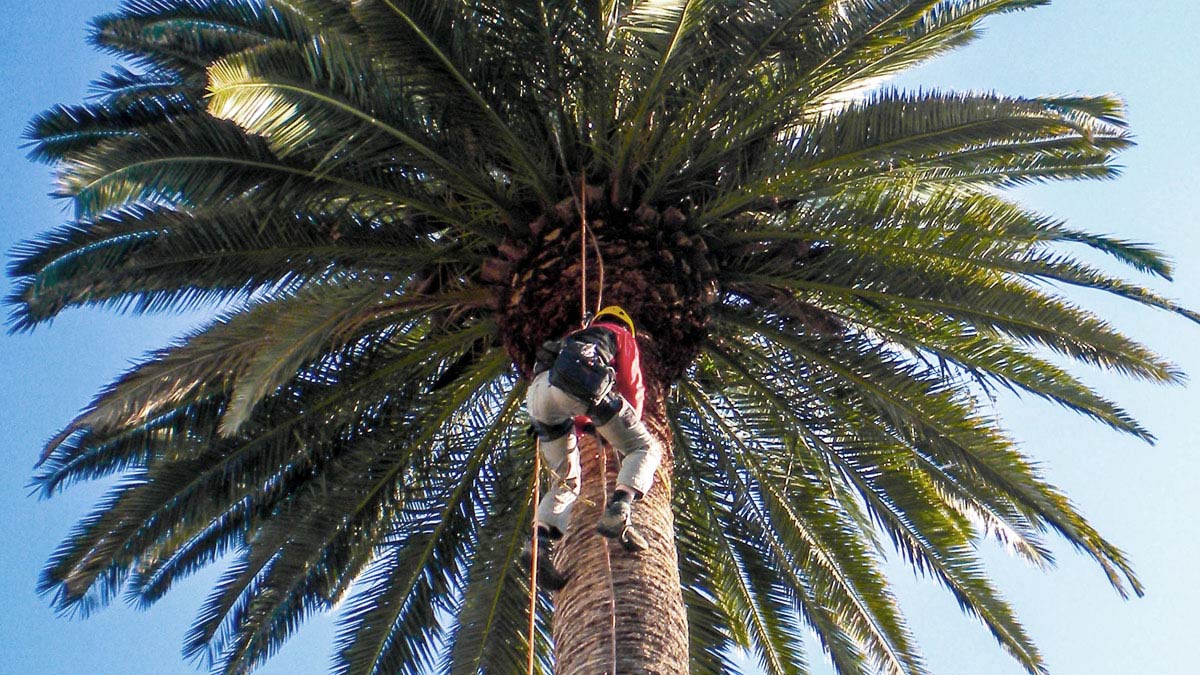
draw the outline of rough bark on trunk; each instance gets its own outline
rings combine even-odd
[[[602,459],[602,445],[592,436],[585,436],[580,446],[583,475],[582,498],[577,502],[569,529],[558,550],[558,563],[571,577],[566,587],[556,595],[553,631],[557,675],[682,675],[688,672],[689,658],[687,617],[681,590],[671,502],[671,470],[669,437],[661,405],[648,405],[645,421],[667,451],[653,488],[635,506],[633,520],[651,544],[648,550],[634,554],[596,534],[595,527],[608,492],[613,489],[618,467],[617,455],[610,448]],[[606,465],[607,475],[601,480],[601,464]],[[615,598],[615,633],[612,602]]]

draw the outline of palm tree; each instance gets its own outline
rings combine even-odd
[[[1198,320],[1199,316],[1078,256],[1088,248],[1150,275],[1169,277],[1169,264],[1146,246],[1088,233],[1010,202],[1001,189],[1037,181],[1113,177],[1113,155],[1130,144],[1119,102],[1107,97],[1026,97],[885,89],[883,79],[970,41],[984,17],[1043,4],[1040,0],[646,0],[631,2],[495,0],[134,0],[94,23],[94,43],[129,63],[100,78],[88,104],[55,107],[31,122],[32,156],[58,166],[58,194],[75,204],[75,220],[15,250],[12,327],[28,331],[69,307],[98,304],[139,313],[213,307],[220,315],[123,375],[47,445],[36,481],[48,496],[78,481],[116,475],[121,480],[52,555],[39,586],[62,611],[90,612],[123,593],[134,605],[151,606],[182,577],[233,554],[186,640],[185,653],[230,674],[264,663],[310,614],[340,608],[335,673],[521,673],[532,648],[539,673],[732,673],[731,646],[750,648],[768,673],[806,673],[802,634],[813,628],[839,673],[926,673],[879,563],[887,540],[910,566],[936,579],[1032,674],[1046,671],[1036,648],[981,566],[973,543],[991,536],[1034,565],[1048,565],[1047,530],[1096,560],[1120,594],[1142,592],[1130,565],[1018,451],[989,413],[986,394],[996,386],[1025,391],[1150,441],[1137,421],[1063,370],[1062,357],[1149,381],[1177,382],[1177,370],[1059,292],[1063,286],[1097,289]],[[533,645],[527,639],[529,577],[514,563],[529,531],[534,450],[521,410],[535,346],[568,330],[599,302],[622,305],[635,317],[649,381],[646,421],[671,455],[635,516],[652,547],[636,556],[608,546],[591,529],[616,462],[591,438],[585,447],[585,501],[557,555],[572,579],[561,593],[537,596]]]

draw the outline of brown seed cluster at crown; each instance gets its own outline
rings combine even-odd
[[[717,298],[714,264],[702,236],[688,233],[686,215],[675,206],[660,210],[644,204],[636,209],[613,208],[595,185],[586,188],[586,209],[580,209],[573,197],[566,198],[530,222],[528,239],[503,241],[483,267],[482,280],[496,286],[499,323],[506,346],[523,375],[530,373],[537,346],[579,326],[582,313],[580,292],[584,269],[581,260],[581,210],[586,210],[588,226],[586,275],[588,311],[595,312],[598,302],[623,306],[635,320],[639,343],[647,357],[650,378],[658,382],[671,382],[688,367],[706,331],[710,308]]]

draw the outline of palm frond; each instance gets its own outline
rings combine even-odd
[[[438,93],[446,97],[447,109],[460,115],[460,127],[474,128],[479,138],[494,138],[503,148],[510,161],[510,173],[521,178],[520,182],[540,196],[552,195],[552,189],[545,181],[549,167],[545,164],[546,155],[536,151],[529,141],[518,136],[510,120],[506,120],[497,105],[484,97],[487,85],[472,79],[469,35],[479,24],[472,8],[455,3],[446,3],[436,8],[409,0],[355,0],[352,9],[360,24],[369,30],[371,47],[394,62],[403,70],[414,70],[443,79],[453,87],[440,87]]]
[[[796,119],[792,130],[757,159],[759,166],[743,181],[730,181],[739,188],[708,203],[700,218],[705,222],[738,213],[768,197],[787,199],[835,194],[849,186],[878,181],[915,184],[1010,185],[1037,180],[1112,175],[1110,160],[1114,153],[1130,145],[1130,139],[1110,99],[1020,99],[988,95],[885,91],[810,118]],[[1098,107],[1110,111],[1100,118],[1091,114]]]
[[[771,272],[761,267],[753,273],[726,272],[728,283],[789,289],[826,302],[859,302],[884,308],[889,312],[902,312],[907,308],[943,315],[986,332],[1003,334],[1022,342],[1041,345],[1084,363],[1153,381],[1174,382],[1181,376],[1177,368],[1143,346],[1120,334],[1110,325],[1059,296],[1050,294],[1022,280],[997,276],[983,277],[918,264],[897,269],[875,255],[862,256],[832,247],[821,254],[820,260],[803,268],[803,280],[790,271]]]
[[[758,324],[758,334],[783,346],[792,354],[801,354],[809,365],[843,378],[857,391],[875,400],[870,404],[913,444],[941,462],[956,479],[990,486],[1008,498],[1028,516],[1047,523],[1077,547],[1089,553],[1105,571],[1116,590],[1124,595],[1129,587],[1137,594],[1142,587],[1121,551],[1102,538],[1056,489],[1041,480],[1031,465],[1011,445],[991,423],[976,416],[969,405],[958,399],[958,394],[933,377],[920,377],[917,367],[896,362],[879,354],[869,343],[855,340],[822,341],[790,335]],[[891,385],[883,384],[893,377]]]
[[[98,607],[115,595],[127,573],[127,568],[135,563],[142,551],[178,531],[180,520],[199,532],[232,507],[242,509],[264,507],[287,495],[297,481],[303,485],[313,464],[325,461],[332,449],[376,428],[378,415],[409,406],[422,390],[417,384],[435,382],[445,363],[454,362],[480,336],[491,330],[486,324],[425,339],[391,333],[369,360],[363,351],[350,351],[317,364],[315,370],[301,374],[289,389],[277,394],[272,405],[263,407],[239,437],[218,441],[217,426],[223,407],[221,399],[183,406],[150,422],[106,435],[83,432],[52,455],[40,481],[51,486],[81,475],[102,475],[118,467],[134,467],[129,476],[57,550],[40,583],[41,592],[55,592],[57,604],[61,609]],[[395,388],[397,380],[414,383],[408,390]]]
[[[687,50],[684,45],[693,40],[693,35],[715,3],[704,0],[647,0],[635,4],[622,16],[616,32],[626,45],[626,54],[622,64],[626,81],[635,85],[634,92],[617,116],[618,122],[623,128],[622,139],[613,161],[618,177],[627,171],[627,158],[636,142],[643,139],[646,133],[651,109],[661,107],[664,98],[663,89],[674,81],[674,76],[689,65],[687,61],[694,57],[695,46]]]
[[[770,568],[790,575],[790,589],[824,643],[840,672],[853,673],[863,671],[863,649],[868,649],[876,667],[892,673],[923,672],[915,655],[911,653],[910,639],[894,609],[894,600],[882,587],[882,578],[854,530],[820,523],[820,519],[837,518],[837,510],[818,509],[807,519],[800,515],[801,499],[793,506],[761,468],[761,452],[740,439],[744,437],[718,405],[696,389],[686,390],[690,404],[698,409],[707,434],[724,440],[725,450],[732,458],[726,471],[754,516],[749,525],[762,534],[753,538],[756,546],[763,547],[772,560]],[[833,534],[839,540],[837,544],[821,540]]]
[[[313,147],[320,148],[320,159],[313,169],[324,172],[346,161],[383,164],[393,171],[427,174],[429,182],[451,182],[456,193],[478,199],[503,212],[502,199],[481,169],[462,166],[458,160],[445,154],[447,142],[427,110],[421,110],[420,92],[408,93],[403,82],[384,74],[353,45],[330,40],[318,44],[271,46],[235,54],[210,66],[209,113],[233,121],[249,133],[265,139],[275,154],[283,159]]]
[[[397,547],[397,557],[382,557],[368,574],[363,592],[351,600],[342,620],[336,672],[350,674],[417,673],[434,663],[428,637],[433,626],[437,625],[433,612],[433,598],[446,595],[460,569],[447,559],[478,521],[474,513],[479,500],[476,494],[487,487],[487,482],[476,479],[496,446],[512,429],[519,404],[524,398],[524,387],[515,387],[504,397],[492,403],[500,403],[498,411],[487,407],[477,408],[472,425],[476,431],[468,436],[460,455],[444,468],[449,478],[446,494],[437,496],[431,512],[424,520],[427,530],[416,541]]]
[[[704,634],[713,631],[714,618],[728,624],[731,635],[719,640],[694,640],[692,662],[700,661],[714,672],[725,672],[728,644],[732,637],[739,646],[755,650],[764,669],[771,675],[808,672],[799,631],[788,619],[788,603],[780,603],[752,584],[746,567],[759,557],[770,557],[754,550],[748,557],[746,547],[751,543],[736,535],[746,524],[734,514],[736,486],[730,486],[727,477],[715,471],[714,463],[721,463],[722,447],[715,437],[705,432],[695,414],[685,408],[677,408],[672,415],[676,457],[679,464],[679,478],[688,481],[695,490],[680,489],[678,493],[687,506],[682,512],[692,523],[688,531],[696,538],[680,541],[683,560],[703,561],[703,568],[695,571],[694,585],[712,595],[713,610],[721,612],[717,617],[701,616],[689,628]]]
[[[118,104],[95,103],[78,106],[56,106],[44,112],[32,120],[27,127],[24,135],[32,149],[29,154],[30,158],[45,163],[56,163],[80,153],[95,148],[97,144],[111,139],[136,137],[139,127],[170,121],[178,116],[195,113],[198,108],[195,98],[184,92],[169,91],[150,96],[142,96],[130,102]]]
[[[750,431],[760,438],[783,437],[793,433],[803,435],[799,447],[811,446],[818,454],[811,460],[788,454],[785,485],[796,471],[811,470],[829,461],[837,467],[825,480],[835,485],[843,481],[860,495],[874,522],[884,529],[905,561],[917,569],[937,577],[955,596],[964,610],[979,617],[1002,645],[1031,670],[1042,667],[1038,652],[1008,606],[992,588],[977,559],[971,540],[976,536],[971,522],[981,522],[1010,549],[1045,567],[1052,560],[1021,513],[1014,511],[985,486],[977,487],[930,461],[913,462],[923,451],[894,436],[851,402],[819,395],[812,404],[795,405],[830,387],[822,382],[806,388],[782,388],[783,373],[765,369],[779,363],[779,359],[759,361],[757,367],[739,363],[739,356],[717,350],[714,355],[728,365],[729,381],[723,392],[734,392],[737,411],[767,409],[754,419],[766,427]],[[898,506],[920,502],[937,507],[923,509],[919,515]],[[739,350],[743,354],[755,351],[752,347]],[[764,463],[761,454],[754,462]]]
[[[463,581],[462,596],[456,608],[456,622],[447,639],[448,648],[438,670],[453,675],[476,675],[480,673],[525,672],[530,647],[526,628],[529,621],[529,579],[519,571],[518,559],[526,539],[533,506],[528,481],[532,465],[530,458],[535,449],[528,436],[522,434],[510,439],[497,463],[489,519],[479,530],[472,561]],[[535,623],[535,673],[549,673],[553,670],[550,658],[550,603],[544,594],[538,593]]]
[[[298,211],[262,209],[244,200],[204,210],[180,210],[174,207],[129,205],[93,219],[74,222],[14,248],[10,273],[18,277],[9,298],[15,307],[9,322],[14,330],[29,330],[69,307],[92,304],[141,313],[187,309],[254,299],[286,298],[307,284],[328,283],[347,275],[377,276],[386,274],[401,280],[432,264],[453,259],[469,264],[478,257],[465,252],[467,243],[432,239],[436,235],[403,219],[403,213],[361,213],[337,205],[324,210],[315,204]]]
[[[116,55],[128,57],[142,64],[174,71],[186,76],[202,76],[204,70],[214,59],[246,49],[281,40],[300,42],[322,34],[355,32],[356,28],[349,18],[344,4],[304,0],[256,0],[252,2],[230,2],[226,0],[128,0],[119,12],[100,17],[93,21],[91,40],[97,46]]]
[[[88,98],[108,106],[119,108],[145,101],[169,99],[185,93],[203,93],[203,84],[196,86],[176,72],[159,68],[145,68],[137,71],[118,65],[91,83]]]

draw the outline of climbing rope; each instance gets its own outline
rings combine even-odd
[[[533,504],[531,558],[530,567],[531,571],[530,588],[528,660],[528,675],[533,675],[536,649],[536,620],[537,598],[538,547],[537,526],[537,506],[539,502],[540,482],[540,439],[535,437],[535,452],[533,474],[532,503]]]
[[[576,202],[580,212],[580,254],[581,268],[580,301],[581,315],[580,328],[585,328],[588,320],[587,297],[587,249],[586,235],[587,231],[586,212],[587,203],[586,180],[585,176],[581,172],[581,197],[576,195]]]
[[[605,275],[604,264],[603,258],[596,237],[589,228],[584,228],[592,244],[593,250],[597,258],[598,287],[597,292],[596,308],[592,315],[594,317],[599,313],[603,306],[603,291]]]
[[[581,171],[580,192],[576,192],[572,185],[572,192],[580,217],[580,260],[581,264],[580,309],[581,315],[580,328],[586,328],[592,317],[598,314],[603,305],[604,263],[597,239],[587,226],[587,194],[586,171]],[[535,444],[535,453],[533,487],[533,501],[534,507],[531,550],[532,555],[530,584],[528,675],[533,675],[535,659],[538,542],[537,531],[537,505],[539,501],[540,481],[540,438]],[[599,539],[603,550],[609,594],[610,651],[611,675],[617,675],[616,623],[615,610],[615,589],[610,550],[607,540]],[[597,259],[598,283],[596,307],[595,312],[589,312],[587,299],[588,291],[588,255],[587,248],[589,238]],[[597,435],[597,444],[599,448],[601,483],[601,494],[598,502],[603,509],[607,499],[607,446]]]
[[[586,328],[591,318],[597,315],[603,306],[603,293],[605,278],[604,262],[597,239],[587,224],[587,191],[586,174],[581,172],[581,187],[580,194],[573,193],[580,215],[580,246],[581,276],[580,297],[581,317],[580,328]],[[588,259],[587,244],[590,239],[597,261],[597,269],[598,279],[597,298],[594,310],[589,311],[587,301],[588,279]]]
[[[581,314],[580,328],[586,328],[589,320],[589,313],[587,303],[587,236],[588,232],[587,221],[587,194],[586,173],[581,172],[580,195],[575,196],[577,206],[580,213],[580,245],[581,279],[580,290],[581,298],[580,302]]]
[[[603,259],[596,239],[588,227],[587,218],[587,201],[588,195],[585,171],[581,172],[580,193],[582,197],[577,197],[580,215],[581,298],[581,328],[586,327],[590,320],[587,299],[588,286],[587,281],[587,246],[589,237],[594,247],[598,262],[599,284],[596,309],[590,316],[597,315],[602,307],[602,299],[604,279]],[[603,550],[609,594],[610,626],[610,675],[617,675],[616,644],[615,591],[610,549],[606,540],[600,538],[599,542]],[[602,510],[606,503],[608,491],[607,480],[607,446],[596,434],[596,438],[599,449],[601,488],[598,502]]]
[[[610,619],[610,658],[611,668],[610,675],[617,675],[616,623],[615,610],[615,588],[613,575],[610,549],[607,540],[599,539],[603,550],[608,583]],[[603,506],[606,502],[606,497],[608,493],[607,480],[607,445],[597,437],[597,444],[599,448],[601,483],[601,491],[599,503]]]

